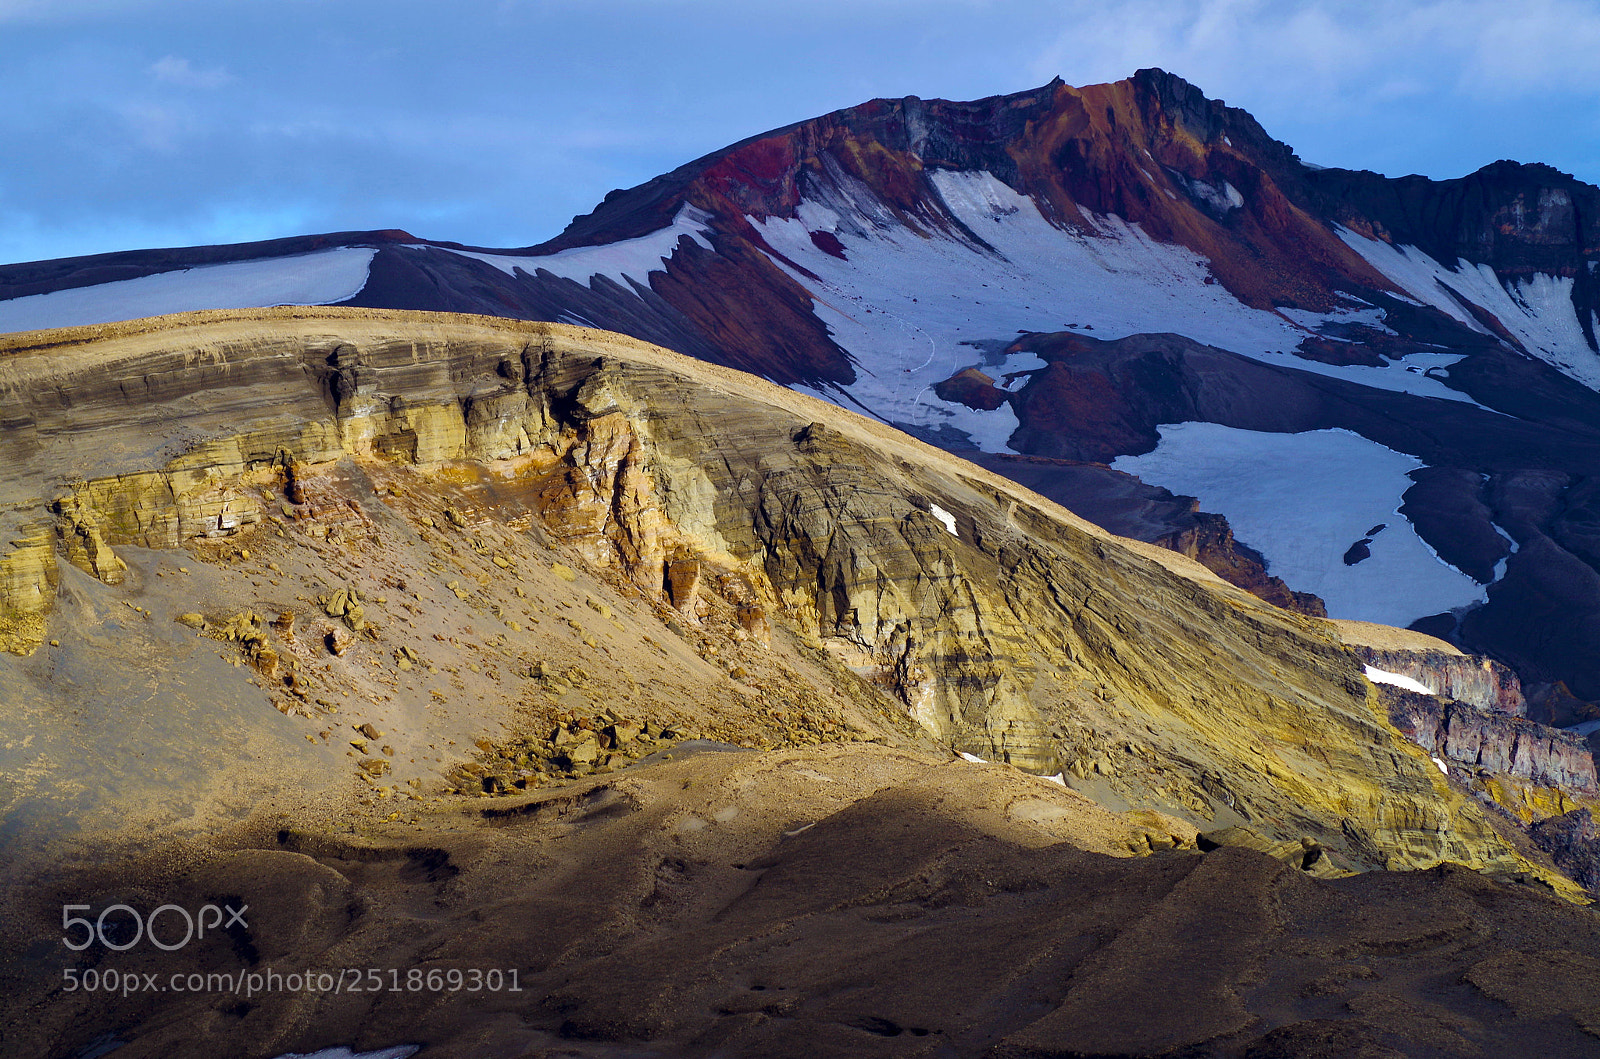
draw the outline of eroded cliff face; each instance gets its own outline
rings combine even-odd
[[[1241,823],[1278,838],[1312,836],[1350,865],[1420,866],[1446,860],[1508,871],[1524,864],[1469,799],[1394,728],[1331,624],[1268,606],[1175,554],[1108,535],[1008,481],[836,408],[756,380],[610,334],[552,325],[414,313],[286,309],[204,315],[11,338],[1,362],[6,398],[4,502],[38,529],[7,552],[3,605],[13,650],[38,647],[51,597],[50,564],[69,564],[108,583],[120,576],[116,548],[180,549],[287,520],[359,538],[371,517],[349,490],[395,466],[451,486],[492,523],[561,541],[594,570],[672,608],[685,625],[724,619],[758,642],[778,631],[817,645],[891,696],[925,734],[954,749],[1052,774],[1111,804],[1160,807],[1215,828]]]
[[[1583,738],[1513,716],[1488,712],[1465,703],[1393,688],[1383,689],[1397,728],[1424,748],[1454,763],[1527,779],[1538,786],[1592,794],[1596,791],[1595,762]]]
[[[1352,649],[1365,663],[1387,672],[1410,678],[1433,690],[1438,697],[1460,702],[1482,711],[1505,714],[1519,718],[1528,716],[1528,706],[1515,673],[1493,660],[1460,652],[1441,642],[1437,646],[1411,650],[1378,648],[1351,642]],[[1358,623],[1340,623],[1346,627]]]

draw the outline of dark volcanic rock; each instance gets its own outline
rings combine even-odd
[[[1409,473],[1416,484],[1406,491],[1400,511],[1412,524],[1418,533],[1443,559],[1483,584],[1491,583],[1495,577],[1495,565],[1510,553],[1510,543],[1493,526],[1493,511],[1482,501],[1485,487],[1482,475],[1465,469],[1446,467],[1426,467]]]
[[[1600,894],[1600,836],[1589,808],[1581,808],[1560,816],[1541,821],[1530,828],[1530,834],[1537,845],[1551,855],[1557,865],[1593,893]]]
[[[1450,760],[1526,779],[1540,785],[1593,794],[1597,789],[1595,760],[1584,741],[1579,737],[1514,716],[1484,711],[1460,702],[1428,696],[1380,684],[1395,727],[1425,749]]]

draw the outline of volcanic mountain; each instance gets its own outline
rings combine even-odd
[[[1600,716],[1600,363],[1595,332],[1600,299],[1600,190],[1544,166],[1499,162],[1454,181],[1307,166],[1249,116],[1156,69],[1120,82],[1077,89],[1062,83],[972,102],[882,99],[747,139],[627,191],[616,191],[551,242],[515,251],[472,248],[388,232],[348,233],[236,246],[113,254],[0,268],[0,327],[26,330],[186,309],[300,303],[467,312],[578,324],[623,333],[840,402],[1013,478],[1116,532],[1184,551],[1267,600],[1313,613],[1417,627],[1513,666],[1530,689],[1536,716],[1570,725]]]

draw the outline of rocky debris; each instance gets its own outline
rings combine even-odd
[[[324,644],[328,652],[337,657],[342,657],[347,651],[351,642],[351,636],[343,630],[338,628],[327,629],[323,637]]]
[[[357,591],[352,587],[345,587],[338,590],[330,595],[317,598],[318,602],[329,617],[342,618],[353,632],[361,632],[366,628],[365,607]]]
[[[244,651],[248,660],[264,676],[274,680],[278,675],[279,663],[279,653],[270,646],[265,619],[253,611],[242,611],[219,625],[208,627],[210,634],[221,640],[238,643]]]
[[[1450,761],[1520,777],[1539,785],[1592,794],[1598,791],[1595,760],[1583,738],[1509,714],[1487,711],[1465,703],[1379,684],[1379,692],[1397,729],[1424,749]]]
[[[478,758],[459,766],[454,777],[458,789],[495,794],[508,794],[549,784],[612,771],[689,736],[684,732],[645,720],[628,720],[617,717],[608,715],[578,717],[568,713],[541,736],[526,736],[501,742],[484,739],[477,741]]]
[[[178,614],[174,617],[174,621],[194,629],[203,630],[206,626],[206,621],[203,615],[197,612],[186,612]]]
[[[1529,834],[1538,847],[1551,855],[1558,866],[1600,900],[1600,837],[1591,810],[1585,807],[1535,823],[1529,829]]]

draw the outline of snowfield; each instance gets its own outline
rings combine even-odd
[[[887,421],[937,432],[946,426],[964,432],[984,451],[1004,451],[1017,423],[1008,406],[987,413],[940,401],[932,386],[971,365],[994,377],[1042,366],[1034,356],[1007,358],[997,352],[1023,331],[1081,330],[1095,338],[1112,339],[1138,333],[1179,331],[1190,338],[1263,361],[1385,389],[1459,401],[1470,399],[1422,372],[1459,361],[1454,354],[1419,354],[1387,367],[1337,366],[1308,361],[1289,352],[1323,325],[1360,323],[1383,328],[1381,311],[1356,305],[1327,315],[1252,310],[1214,282],[1206,259],[1181,246],[1161,243],[1114,215],[1090,217],[1087,230],[1069,230],[1047,222],[1033,202],[987,172],[936,171],[928,175],[949,214],[984,242],[929,226],[925,235],[907,227],[863,184],[832,166],[826,182],[810,185],[793,218],[749,218],[772,250],[771,261],[813,295],[816,314],[857,363],[859,380],[832,400],[849,407],[852,399]],[[818,248],[810,233],[829,232],[844,246],[844,260]]]
[[[1198,497],[1201,509],[1226,515],[1239,541],[1259,550],[1268,561],[1268,569],[1294,589],[1314,593],[1325,600],[1329,616],[1405,627],[1415,619],[1484,601],[1486,588],[1439,559],[1398,511],[1403,492],[1413,484],[1406,473],[1423,465],[1415,459],[1341,429],[1290,434],[1261,433],[1206,423],[1184,423],[1160,427],[1161,443],[1150,454],[1116,459],[1112,467],[1177,492]],[[1370,557],[1352,566],[1344,563],[1346,550],[1381,523],[1387,528],[1371,536]]]
[[[0,301],[0,333],[103,323],[195,310],[252,308],[282,305],[322,305],[340,302],[360,292],[367,282],[370,264],[377,251],[370,248],[339,248],[295,256],[194,267],[132,279]]]
[[[1600,355],[1589,348],[1572,300],[1573,279],[1540,273],[1506,288],[1488,265],[1475,265],[1463,259],[1449,268],[1414,246],[1397,246],[1367,238],[1343,227],[1336,229],[1341,238],[1371,264],[1419,302],[1430,305],[1475,330],[1491,334],[1451,291],[1490,311],[1529,352],[1591,389],[1600,390]]]

